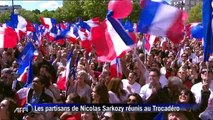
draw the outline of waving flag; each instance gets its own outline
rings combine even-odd
[[[126,32],[118,20],[117,20],[112,17],[112,12],[109,12],[108,16],[107,14],[107,19],[105,20],[97,27],[92,28],[92,38],[94,47],[98,56],[98,60],[101,61],[105,62],[107,61],[109,62],[113,60],[117,57],[121,57],[125,51],[130,50],[133,45],[134,45],[134,41],[131,38]]]
[[[40,20],[43,25],[50,31],[52,28],[52,27],[56,25],[56,19],[52,18],[48,18],[40,17]]]
[[[91,28],[98,26],[100,23],[99,18],[94,18],[92,19],[91,19],[87,21],[82,21],[80,18],[78,21],[76,24],[76,25],[78,28],[78,34],[81,41],[80,43],[82,47],[86,49],[87,53],[88,52],[92,50],[92,43],[91,39],[92,41],[91,34]]]
[[[150,54],[151,50],[152,47],[156,39],[156,36],[147,34],[145,34],[145,49],[148,54]]]
[[[62,72],[61,76],[59,76],[59,78],[57,82],[57,85],[60,90],[65,90],[66,89],[66,85],[68,81],[69,77],[68,79],[69,76],[71,64],[72,56],[72,52],[70,52],[68,56],[65,70]]]
[[[23,88],[22,88],[16,92],[15,98],[18,104],[18,105],[23,106],[27,103],[26,102],[27,94],[30,89],[30,88],[25,87]]]
[[[50,41],[54,41],[57,36],[58,30],[56,27],[57,26],[53,26],[50,30],[48,36],[48,40]]]
[[[20,74],[20,75],[24,72],[25,68],[29,66],[29,62],[32,58],[34,55],[35,50],[36,50],[32,42],[28,42],[24,49],[23,50],[17,58],[17,60],[16,58],[18,65],[19,63],[18,74]]]
[[[134,31],[133,24],[128,20],[127,19],[124,25],[125,30],[127,31],[132,39],[132,41],[133,39],[136,44],[137,39],[136,41],[136,36]]]
[[[111,78],[116,77],[122,78],[122,73],[123,75],[122,71],[121,62],[120,63],[120,58],[115,58],[112,62],[111,60],[110,67],[110,72]]]
[[[17,44],[18,37],[17,34],[13,29],[8,27],[4,28],[5,27],[0,27],[0,48],[14,48]]]
[[[24,86],[24,87],[28,87],[32,86],[32,82],[34,77],[33,74],[33,70],[32,63],[33,59],[32,57],[30,61],[27,62],[29,62],[29,66],[27,76],[27,80]]]
[[[19,15],[13,14],[11,14],[11,20],[12,28],[20,30],[23,32],[30,31],[34,31],[34,28],[32,24],[23,17]]]
[[[68,29],[66,29],[59,34],[61,35],[58,35],[55,39],[55,40],[64,39],[62,38],[67,38],[72,42],[75,44],[77,41],[78,34],[78,30],[76,26],[75,25],[71,25]]]
[[[184,12],[175,7],[158,2],[154,2],[148,1],[144,7],[141,11],[138,26],[138,31],[144,33],[152,34],[152,35],[168,37],[173,43],[180,43],[182,39],[183,41],[184,31],[184,19],[183,19],[185,16]]]
[[[17,80],[23,83],[26,83],[27,79],[28,68],[27,66],[24,70],[24,71],[19,77],[18,79],[17,77]]]
[[[89,20],[85,21],[84,21],[87,25],[88,23],[88,25],[90,28],[98,26],[100,23],[100,18],[98,17],[94,18],[93,18]]]
[[[213,53],[213,35],[212,37],[213,33],[213,22],[212,24],[213,19],[212,14],[213,10],[212,5],[212,0],[203,0],[202,13],[202,22],[204,29],[204,61],[208,61],[209,57],[210,54]]]

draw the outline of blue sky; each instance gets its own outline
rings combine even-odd
[[[29,0],[22,0],[24,1],[18,0],[14,0],[14,5],[21,5],[22,7],[23,8],[28,10],[32,10],[39,9],[41,11],[45,10],[45,9],[49,10],[53,10],[57,9],[57,8],[62,6],[62,1],[56,0],[58,1],[43,0],[38,1],[38,0],[37,1]],[[12,2],[10,1],[2,1],[1,0],[0,5],[12,5]]]

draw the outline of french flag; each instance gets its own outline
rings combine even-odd
[[[47,35],[48,37],[49,42],[50,41],[54,41],[57,36],[58,30],[56,26],[53,26]]]
[[[22,75],[21,74],[25,71],[26,67],[30,66],[29,65],[29,61],[34,57],[34,53],[36,50],[36,49],[33,44],[32,42],[28,42],[26,46],[25,46],[23,50],[19,55],[16,60],[17,60],[18,65],[19,63],[18,74]]]
[[[23,17],[19,15],[11,14],[11,16],[12,28],[20,30],[23,32],[30,31],[34,31],[34,28],[32,24],[27,20]]]
[[[16,32],[11,28],[7,27],[6,28],[2,27],[0,27],[0,48],[14,48],[17,44],[18,36]]]
[[[17,80],[23,83],[26,83],[27,80],[28,68],[27,66],[24,70],[24,71],[19,77],[18,79],[17,77]]]
[[[52,18],[50,18],[40,17],[40,20],[41,22],[45,27],[46,28],[50,31],[52,28],[52,27],[56,25],[56,19]]]
[[[94,18],[93,18],[89,20],[85,21],[85,23],[87,23],[90,27],[90,28],[98,26],[100,23],[100,18],[98,17]]]
[[[77,27],[76,27],[73,25],[71,25],[70,28],[67,29],[61,32],[60,35],[59,35],[54,39],[57,40],[67,38],[72,42],[75,44],[76,42],[77,44],[78,31]]]
[[[120,58],[115,58],[112,62],[111,60],[110,67],[110,72],[111,78],[116,77],[122,78],[122,73],[123,75],[122,71],[121,62],[120,63]]]
[[[15,96],[16,102],[17,100],[18,105],[23,106],[26,104],[26,100],[28,92],[29,92],[30,88],[26,87],[22,88],[16,92]]]
[[[92,46],[91,35],[91,30],[90,32],[91,28],[86,22],[85,22],[81,20],[78,20],[80,21],[76,23],[76,25],[78,29],[78,34],[81,41],[80,40],[80,45],[88,51],[91,51]]]
[[[172,42],[176,44],[181,42],[182,39],[183,41],[184,31],[184,22],[186,15],[185,17],[185,12],[182,11],[175,7],[162,3],[158,2],[154,2],[148,1],[145,5],[143,9],[141,11],[138,26],[138,31],[144,33],[152,34],[152,35],[168,37]]]
[[[66,89],[66,85],[68,81],[69,77],[70,70],[72,58],[72,52],[70,52],[67,59],[66,67],[64,71],[62,71],[61,76],[59,76],[57,83],[57,85],[60,91],[61,90],[65,90]]]
[[[150,54],[151,50],[152,47],[156,39],[156,36],[148,34],[145,34],[145,49],[148,54]]]
[[[112,17],[113,12],[111,11],[110,10],[105,21],[103,21],[99,26],[92,28],[92,32],[91,30],[92,35],[92,39],[94,47],[98,56],[98,60],[104,62],[110,62],[116,58],[117,57],[121,57],[125,52],[126,51],[130,50],[135,44],[133,43],[135,43],[124,29],[122,25],[121,25],[119,21]]]
[[[133,26],[133,24],[128,20],[127,19],[124,25],[125,30],[126,30],[132,39],[133,41],[134,39],[135,44],[137,40],[136,37]]]

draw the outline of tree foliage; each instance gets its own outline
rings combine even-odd
[[[49,11],[47,10],[41,11],[37,9],[31,11],[23,9],[19,10],[19,14],[25,18],[33,23],[40,23],[40,17],[47,17],[54,18],[58,21],[57,22],[67,21],[65,22],[76,22],[76,18],[79,17],[80,17],[84,20],[88,20],[88,19],[96,17],[100,17],[101,20],[105,19],[107,13],[107,9],[109,0],[66,0],[64,2],[62,7],[57,9],[54,11]],[[129,19],[133,22],[137,22],[139,16],[140,8],[138,2],[140,0],[134,0],[133,5],[133,10],[130,16],[127,17],[127,19]],[[9,20],[10,12],[5,12],[0,14],[0,23],[4,23],[7,20]]]
[[[192,7],[190,11],[189,12],[189,16],[188,21],[189,23],[196,22],[201,22],[202,20],[202,4],[200,3],[199,2],[196,6]]]

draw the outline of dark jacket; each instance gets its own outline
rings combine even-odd
[[[39,99],[39,102],[37,103],[53,103],[53,98],[45,93],[44,90],[43,90]],[[32,97],[33,93],[33,89],[30,89],[27,96],[27,102],[29,103]]]
[[[203,112],[203,110],[204,112],[208,105],[208,100],[210,96],[211,92],[209,91],[207,92],[201,91],[201,103],[198,105],[194,105],[196,106],[192,108],[191,111],[194,115],[197,120],[200,119],[199,116],[199,114]]]

